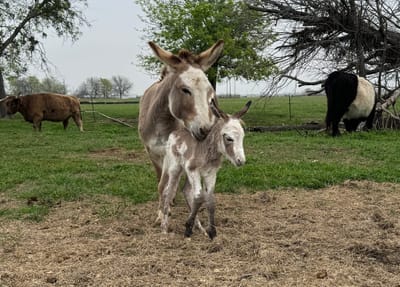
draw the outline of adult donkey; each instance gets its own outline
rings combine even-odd
[[[159,47],[154,42],[148,42],[151,48],[158,59],[166,65],[163,74],[163,78],[149,87],[145,92],[140,101],[139,120],[138,126],[139,134],[157,174],[158,181],[160,180],[163,166],[163,162],[166,152],[166,145],[169,135],[174,131],[184,127],[188,129],[196,139],[203,140],[216,120],[210,106],[211,100],[215,98],[215,91],[204,72],[208,70],[219,58],[223,50],[224,42],[219,39],[215,44],[205,51],[197,55],[186,50],[182,50],[176,55]],[[157,220],[161,218],[162,212],[161,210],[162,190],[159,190],[159,198],[160,202],[158,216]]]

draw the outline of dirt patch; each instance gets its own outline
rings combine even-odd
[[[196,229],[191,240],[183,239],[184,225],[188,210],[180,196],[173,210],[169,234],[162,235],[158,226],[152,224],[155,218],[157,202],[134,206],[119,199],[103,197],[90,202],[63,203],[52,211],[44,222],[36,223],[21,221],[0,222],[0,286],[213,286],[400,286],[400,185],[365,182],[347,182],[341,185],[313,191],[298,190],[262,191],[255,194],[225,195],[217,193],[217,207],[216,220],[218,236],[212,242]]]
[[[107,159],[111,160],[132,161],[141,163],[145,162],[147,163],[148,162],[148,158],[146,153],[140,152],[136,152],[119,148],[107,148],[109,149],[105,149],[93,150],[89,152],[89,156],[93,158]]]

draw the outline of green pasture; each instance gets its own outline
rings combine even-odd
[[[0,156],[0,216],[7,218],[21,218],[35,220],[41,220],[51,208],[65,201],[77,201],[84,198],[100,200],[98,195],[108,195],[122,197],[128,202],[139,203],[157,199],[157,187],[155,175],[138,137],[137,130],[138,103],[112,104],[83,105],[85,132],[80,133],[72,120],[66,132],[62,127],[62,123],[43,122],[42,133],[33,132],[31,124],[24,121],[20,115],[0,120],[1,151]],[[380,131],[346,134],[338,138],[332,138],[323,133],[312,132],[302,133],[295,131],[286,132],[246,133],[245,144],[247,159],[246,165],[237,169],[226,162],[218,174],[217,192],[254,192],[267,189],[296,188],[314,189],[340,183],[346,180],[369,180],[379,182],[399,182],[400,159],[399,152],[399,136],[397,131]],[[244,119],[247,126],[292,125],[310,122],[323,122],[326,107],[325,96],[291,97],[291,117],[289,113],[289,99],[284,97],[265,99],[253,99],[253,105]],[[226,112],[236,112],[250,99],[239,99],[220,99],[220,105]],[[92,113],[93,109],[112,117],[125,121],[135,128],[130,128]]]

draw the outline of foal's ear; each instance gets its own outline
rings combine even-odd
[[[224,41],[222,40],[218,40],[215,44],[205,51],[204,51],[198,55],[198,60],[196,61],[200,66],[203,71],[206,71],[218,60],[222,53],[224,45]]]
[[[153,42],[148,42],[149,45],[153,51],[156,57],[162,62],[168,66],[175,68],[181,63],[181,60],[177,56],[170,52],[163,49],[157,45]]]
[[[248,110],[252,102],[253,101],[248,101],[244,107],[238,112],[237,112],[232,116],[236,118],[241,118]]]

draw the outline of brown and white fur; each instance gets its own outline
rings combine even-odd
[[[166,69],[163,73],[163,78],[155,83],[146,90],[140,101],[139,121],[138,126],[140,137],[155,168],[158,180],[160,179],[168,138],[171,133],[184,127],[189,130],[194,137],[200,140],[204,138],[214,123],[216,118],[211,110],[210,105],[211,100],[215,98],[215,92],[205,73],[218,59],[222,53],[224,42],[220,40],[207,50],[197,55],[193,54],[186,50],[182,50],[176,55],[164,50],[152,42],[149,43],[151,48],[160,61],[165,64]],[[159,220],[161,215],[161,210],[159,210]],[[159,195],[161,200],[162,194]]]
[[[1,104],[5,108],[6,114],[11,115],[18,112],[23,116],[25,120],[32,123],[35,131],[41,131],[42,121],[63,122],[64,129],[66,129],[70,118],[72,117],[80,131],[83,131],[82,117],[81,116],[80,102],[78,98],[74,96],[70,96],[52,93],[40,93],[36,94],[33,94],[21,96],[9,96],[2,100]]]
[[[229,160],[234,166],[242,166],[245,162],[245,155],[243,147],[244,132],[240,119],[248,110],[251,103],[249,101],[242,110],[232,116],[229,116],[217,108],[213,100],[213,112],[219,118],[207,136],[203,141],[196,140],[187,129],[183,128],[171,133],[168,140],[161,179],[159,183],[159,191],[163,196],[163,216],[161,224],[162,231],[166,234],[168,227],[168,217],[170,210],[169,202],[174,196],[182,174],[185,173],[190,184],[190,188],[184,189],[184,195],[190,209],[190,215],[186,223],[186,227],[185,236],[190,238],[195,220],[197,226],[204,231],[197,217],[197,213],[201,205],[205,203],[208,210],[209,220],[209,225],[206,232],[212,240],[216,235],[214,220],[215,206],[214,191],[217,173],[220,168],[223,156]],[[204,189],[202,186],[202,179],[204,184]]]

